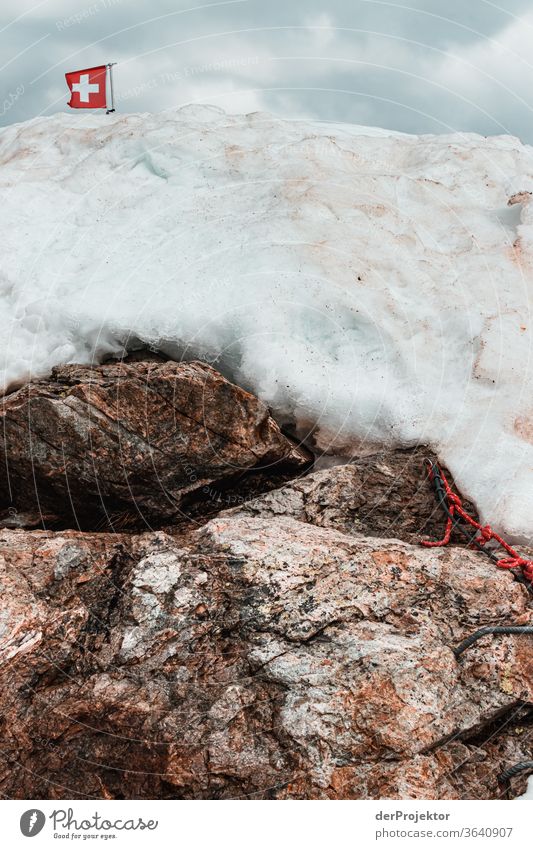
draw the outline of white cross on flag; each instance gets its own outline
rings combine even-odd
[[[104,65],[96,67],[68,73],[65,74],[67,84],[71,92],[71,97],[68,105],[73,108],[106,108],[107,103],[106,92],[106,76],[107,66]]]

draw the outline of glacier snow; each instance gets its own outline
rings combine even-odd
[[[214,107],[192,106],[157,114],[58,114],[0,130],[1,232],[0,311],[2,387],[6,391],[64,361],[88,363],[147,344],[177,359],[204,358],[268,403],[277,417],[318,452],[346,457],[381,446],[432,445],[486,520],[516,541],[533,542],[533,393],[531,297],[533,282],[533,149],[508,136],[486,138],[472,134],[412,136],[363,127],[283,120],[261,113],[233,117]]]

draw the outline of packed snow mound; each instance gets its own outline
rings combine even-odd
[[[282,120],[261,113],[231,117],[217,108],[194,106],[155,115],[57,115],[6,128],[0,132],[1,197],[0,323],[4,388],[45,373],[55,364],[93,361],[146,343],[177,358],[205,358],[266,401],[280,420],[292,425],[318,451],[344,455],[382,445],[409,446],[421,441],[432,444],[487,520],[518,540],[533,540],[533,385],[530,298],[533,281],[533,150],[511,137],[484,138],[476,135],[412,136],[349,126]]]

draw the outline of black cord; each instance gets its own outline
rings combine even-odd
[[[453,651],[456,658],[458,657],[475,642],[484,636],[490,634],[533,634],[533,625],[529,625],[521,626],[518,625],[514,626],[487,626],[480,629],[461,642]]]
[[[498,777],[498,782],[501,784],[509,784],[511,779],[516,776],[525,771],[529,771],[533,772],[533,761],[524,761],[518,763],[501,773]]]
[[[480,551],[496,563],[498,559],[494,553],[488,550],[477,541],[477,529],[473,532],[468,532],[464,526],[464,520],[451,513],[450,511],[439,468],[436,464],[428,461],[430,465],[432,479],[434,483],[436,496],[440,507],[442,508],[448,518],[451,519],[453,528],[458,531],[469,544],[473,545]]]

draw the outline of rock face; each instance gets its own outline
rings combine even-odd
[[[496,773],[527,754],[527,733],[520,736],[533,700],[531,638],[517,635],[482,639],[457,661],[450,649],[466,635],[487,623],[524,623],[532,621],[527,590],[478,554],[457,548],[430,551],[396,540],[352,536],[290,518],[223,514],[182,539],[161,532],[129,535],[4,531],[0,538],[0,562],[2,566],[1,638],[2,793],[13,797],[198,798],[497,798]]]
[[[66,526],[90,526],[120,511],[130,511],[140,522],[177,515],[185,496],[222,479],[234,479],[248,470],[273,473],[302,468],[311,461],[310,455],[287,439],[259,400],[223,378],[219,373],[204,363],[136,362],[109,364],[93,368],[74,365],[55,368],[50,379],[33,382],[5,398],[1,412],[0,461],[7,472],[0,483],[0,504],[11,511],[11,525],[18,511],[35,515],[45,512],[58,515]]]

